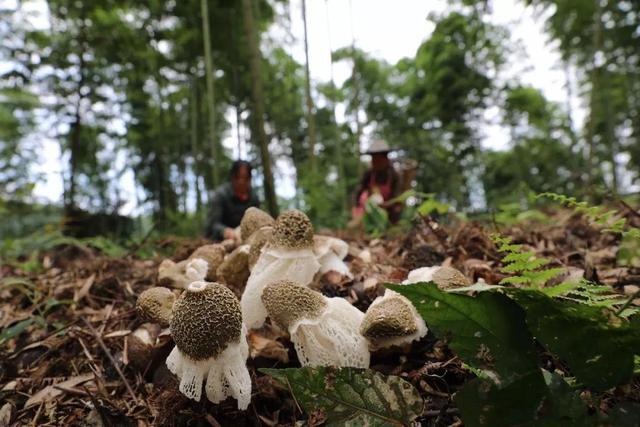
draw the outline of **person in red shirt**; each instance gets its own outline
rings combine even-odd
[[[392,223],[395,223],[399,220],[402,209],[402,203],[387,203],[392,199],[400,195],[401,181],[389,158],[389,153],[394,151],[384,140],[376,140],[371,145],[368,151],[364,153],[372,156],[371,166],[364,174],[354,195],[354,201],[352,214],[354,218],[360,218],[364,213],[364,207],[369,199],[386,210]]]

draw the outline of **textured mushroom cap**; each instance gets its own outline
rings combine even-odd
[[[275,222],[272,216],[260,209],[254,207],[250,207],[245,212],[240,224],[240,234],[243,242],[245,242],[259,229],[266,226],[273,226]]]
[[[418,326],[413,313],[410,303],[400,296],[395,296],[386,298],[379,303],[370,307],[366,313],[361,326],[360,331],[362,335],[370,339],[383,338],[400,337],[415,334],[418,330]]]
[[[261,298],[270,317],[279,325],[287,329],[294,323],[301,319],[311,319],[319,317],[327,306],[327,302],[322,294],[288,280],[284,280],[268,284],[263,291]]]
[[[248,263],[249,269],[252,269],[255,264],[260,256],[262,248],[269,242],[273,239],[273,227],[269,226],[261,228],[252,234],[251,238],[246,243],[250,245],[250,249],[248,255]]]
[[[232,253],[227,256],[222,264],[218,267],[217,274],[218,280],[233,289],[236,294],[241,295],[246,285],[246,283],[250,273],[248,265],[249,246],[243,245],[234,250]]]
[[[211,244],[209,245],[205,245],[198,248],[189,256],[189,260],[200,258],[204,260],[208,263],[208,267],[207,274],[205,278],[208,281],[216,281],[216,270],[224,260],[227,251],[223,245],[219,244]]]
[[[450,267],[441,267],[433,273],[433,281],[437,284],[439,288],[444,289],[455,287],[461,287],[471,285],[471,281],[458,270],[454,268]]]
[[[170,325],[171,334],[179,350],[193,360],[201,360],[218,356],[226,348],[229,343],[238,341],[241,335],[242,327],[242,319],[239,302],[233,293],[223,285],[216,283],[201,282],[190,283],[187,289],[175,303],[173,314]]]
[[[168,288],[162,287],[153,287],[142,292],[139,296],[136,304],[136,308],[138,312],[143,319],[165,325],[169,325],[172,315],[172,308],[175,301],[175,295]]]
[[[310,219],[302,212],[298,210],[290,210],[284,212],[278,216],[274,226],[274,230],[273,241],[276,246],[288,249],[302,249],[311,248],[313,244],[314,229]]]
[[[433,281],[439,288],[444,289],[455,287],[461,287],[471,285],[471,281],[458,270],[451,267],[434,266],[432,267],[424,267],[413,270],[409,273],[407,280],[404,281],[403,284],[408,284]]]

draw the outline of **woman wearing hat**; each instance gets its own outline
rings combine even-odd
[[[390,152],[395,151],[383,140],[376,140],[371,145],[368,151],[364,153],[372,156],[371,167],[365,172],[355,193],[354,202],[354,206],[352,214],[355,219],[359,219],[364,213],[364,208],[368,200],[371,200],[382,207],[388,212],[390,221],[393,223],[397,222],[400,216],[402,208],[402,203],[397,203],[389,204],[388,201],[399,195],[401,186],[400,177],[393,167],[388,156]]]

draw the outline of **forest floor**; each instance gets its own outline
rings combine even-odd
[[[295,425],[298,420],[307,420],[311,426],[321,422],[303,414],[290,394],[270,377],[256,371],[262,367],[299,367],[295,351],[289,342],[277,337],[267,328],[249,335],[251,354],[248,364],[253,384],[253,399],[247,411],[239,411],[233,398],[217,406],[204,399],[200,402],[188,400],[177,390],[177,381],[163,364],[173,345],[170,334],[156,325],[144,324],[135,313],[136,296],[157,283],[157,267],[162,258],[144,260],[129,256],[113,258],[96,251],[67,244],[42,253],[39,260],[44,268],[38,273],[26,273],[10,265],[1,266],[0,309],[0,425],[67,426],[77,425],[106,426],[188,425],[193,426]],[[319,279],[318,286],[326,296],[342,296],[364,311],[375,298],[384,292],[383,283],[403,281],[411,269],[438,264],[447,264],[457,268],[474,282],[480,279],[495,285],[505,276],[500,270],[502,257],[489,236],[496,232],[509,236],[540,256],[551,259],[553,265],[567,268],[567,275],[577,275],[609,285],[618,293],[630,295],[638,291],[640,268],[617,266],[616,256],[620,243],[616,236],[600,232],[581,217],[565,211],[552,213],[550,222],[507,226],[469,222],[453,222],[447,226],[425,218],[407,233],[382,239],[372,239],[336,233],[350,243],[350,253],[346,260],[355,276],[352,281],[330,273]],[[399,375],[414,385],[426,402],[418,422],[422,425],[463,425],[451,396],[473,375],[444,343],[430,333],[420,341],[399,350],[373,353],[371,368],[385,374]],[[621,400],[640,401],[640,383],[637,378],[633,384],[603,393],[588,401],[599,409]],[[204,241],[168,238],[152,244],[174,248],[172,260],[183,260]],[[639,218],[630,215],[629,220],[638,223]]]

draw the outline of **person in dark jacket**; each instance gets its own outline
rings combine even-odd
[[[400,177],[394,168],[388,156],[393,150],[384,140],[376,140],[371,145],[370,149],[363,154],[368,154],[372,156],[371,168],[366,171],[362,177],[359,185],[354,195],[353,214],[353,218],[360,218],[364,213],[364,207],[369,199],[373,200],[378,205],[386,210],[392,223],[398,222],[403,207],[401,203],[387,203],[392,199],[400,195],[401,185],[401,181]]]
[[[246,161],[238,160],[233,163],[230,173],[230,181],[222,185],[215,189],[210,199],[210,208],[207,219],[205,229],[205,236],[215,240],[234,239],[238,237],[235,230],[239,225],[246,210],[250,207],[259,207],[260,201],[252,190],[251,185],[252,166]]]

